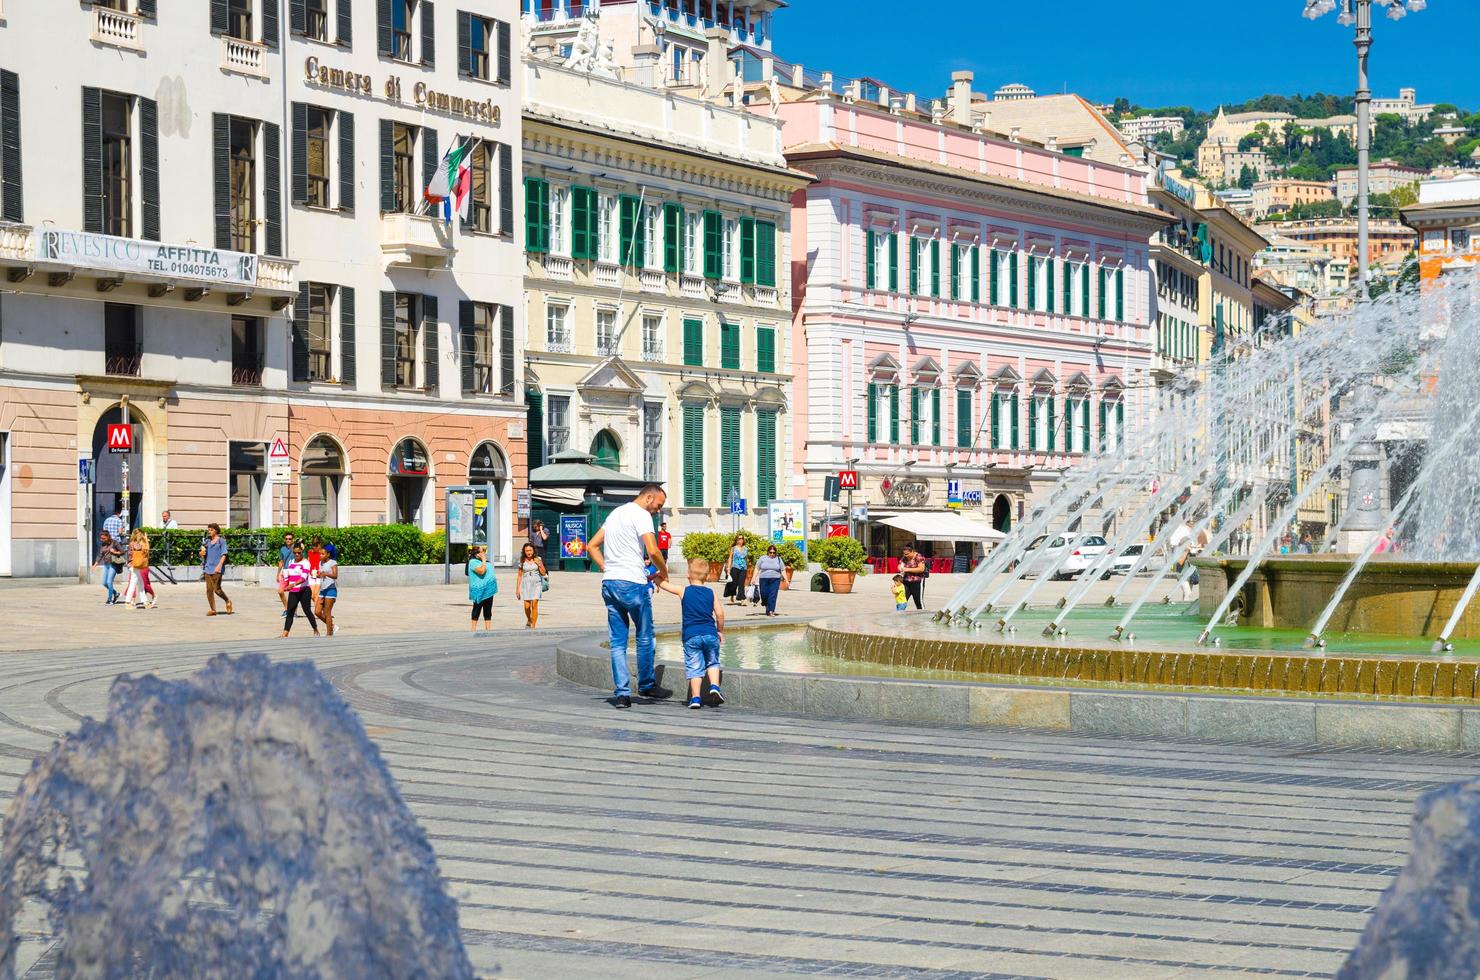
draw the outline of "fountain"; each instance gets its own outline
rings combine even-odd
[[[89,720],[32,765],[6,815],[0,862],[0,975],[14,977],[24,946],[55,942],[57,976],[223,977],[243,975],[341,978],[473,976],[460,937],[456,904],[445,893],[432,850],[357,717],[311,664],[270,664],[262,654],[233,659],[222,655],[186,681],[122,677],[113,683],[106,720]]]

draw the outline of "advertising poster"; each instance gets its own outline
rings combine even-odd
[[[563,559],[585,559],[587,551],[587,521],[585,516],[575,516],[561,515],[559,527],[561,554]]]
[[[805,555],[807,527],[806,502],[801,500],[775,500],[769,505],[770,540],[777,545],[787,542],[795,542]]]
[[[463,487],[450,489],[447,493],[446,514],[448,540],[450,544],[487,546],[489,542],[487,515],[489,500],[489,491],[483,487]]]

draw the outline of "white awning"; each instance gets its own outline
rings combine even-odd
[[[874,522],[904,530],[921,540],[932,541],[985,542],[1003,540],[1006,535],[984,523],[952,511],[933,512],[902,513],[878,519]]]
[[[581,488],[534,487],[531,491],[532,500],[557,506],[579,507],[585,503],[585,491]]]

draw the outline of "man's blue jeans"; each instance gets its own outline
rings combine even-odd
[[[654,661],[655,645],[650,592],[646,584],[616,581],[605,581],[602,587],[602,597],[607,609],[614,690],[614,697],[631,696],[631,690],[627,656],[629,633],[629,627],[635,627],[637,634],[637,657],[640,692],[656,685]]]
[[[114,600],[117,596],[114,583],[117,575],[116,566],[108,562],[104,562],[102,566],[103,576],[103,585],[108,595],[110,601]]]

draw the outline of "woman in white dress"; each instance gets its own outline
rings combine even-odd
[[[533,629],[537,627],[539,602],[543,594],[546,571],[545,565],[532,544],[526,543],[522,549],[518,566],[517,593],[522,602],[526,618],[526,629]]]

